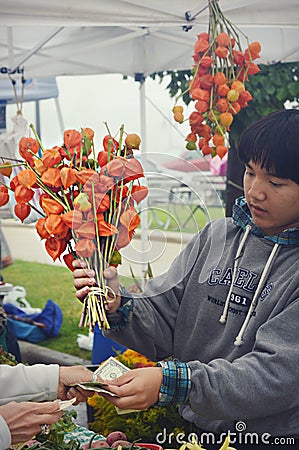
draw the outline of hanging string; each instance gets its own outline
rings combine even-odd
[[[8,76],[12,84],[14,93],[15,100],[17,108],[17,114],[21,115],[22,114],[22,110],[24,99],[24,93],[25,83],[26,81],[24,77],[24,69],[22,69],[21,82],[21,92],[20,99],[19,99],[17,91],[16,80],[13,79],[9,73],[8,72]]]

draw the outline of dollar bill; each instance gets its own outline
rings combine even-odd
[[[103,380],[109,380],[109,381],[113,380],[117,378],[123,374],[129,371],[130,369],[122,363],[113,357],[109,357],[105,362],[100,365],[98,369],[94,372],[94,380],[96,380],[98,376],[99,377]]]
[[[99,377],[103,380],[113,380],[117,378],[127,372],[131,370],[122,363],[113,357],[109,357],[105,362],[100,365],[98,369],[94,373],[94,379],[98,379],[96,378]],[[115,406],[115,408],[118,414],[127,414],[132,412],[136,412],[138,410],[128,409],[121,409]]]
[[[64,400],[58,400],[59,408],[61,410],[63,410],[71,406],[76,400],[76,398],[73,398],[73,399],[62,401]]]

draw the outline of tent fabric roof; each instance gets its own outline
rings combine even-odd
[[[5,68],[12,70],[24,64],[26,77],[48,77],[62,75],[79,75],[109,73],[119,73],[133,76],[137,73],[147,74],[162,70],[189,69],[192,65],[192,49],[198,33],[207,31],[208,15],[208,0],[87,0],[83,2],[76,0],[38,0],[0,0],[0,71],[5,73]],[[220,5],[227,18],[241,29],[250,41],[260,40],[262,47],[262,54],[258,62],[268,63],[294,61],[299,60],[299,0],[220,0]],[[193,20],[189,21],[185,17],[187,12]],[[247,46],[246,40],[243,39],[243,47]],[[187,33],[183,27],[191,27]]]
[[[42,0],[0,0],[1,11],[0,25],[35,25],[102,26],[167,26],[185,23],[185,12],[189,11],[192,17],[208,5],[208,0],[92,0],[85,0],[84,2],[76,0],[51,0],[53,1]],[[279,0],[221,0],[220,4],[223,11],[231,21],[240,25],[253,26],[258,25],[280,27],[299,26],[299,7],[298,0],[287,0],[283,2]],[[206,9],[197,16],[195,23],[206,23],[208,11]]]

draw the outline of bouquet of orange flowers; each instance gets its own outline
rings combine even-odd
[[[211,154],[212,158],[217,154],[221,159],[227,154],[229,143],[227,134],[234,119],[234,116],[252,100],[252,96],[245,86],[249,76],[259,73],[260,69],[253,61],[260,57],[261,45],[257,41],[249,44],[247,37],[233,24],[226,18],[220,8],[218,0],[208,0],[209,14],[209,30],[198,35],[194,45],[193,64],[193,77],[187,90],[194,102],[195,111],[190,114],[189,121],[191,131],[186,138],[188,150],[195,150],[199,148],[204,156]],[[177,98],[173,110],[175,122],[181,123],[185,120],[183,106],[177,104],[179,98],[184,95],[186,91]],[[246,38],[248,45],[244,52],[241,46],[240,33]]]
[[[89,267],[95,270],[97,283],[85,300],[79,326],[88,325],[93,330],[96,321],[101,328],[110,328],[105,314],[107,293],[113,296],[114,292],[108,292],[103,273],[107,265],[118,265],[121,261],[120,249],[128,245],[140,220],[135,206],[147,196],[148,188],[139,184],[139,179],[144,176],[142,165],[134,156],[133,149],[139,149],[140,137],[135,134],[126,134],[122,125],[117,135],[118,139],[112,136],[108,128],[108,133],[103,139],[103,149],[97,154],[94,147],[94,131],[89,128],[65,131],[63,145],[45,150],[33,126],[31,125],[35,138],[29,137],[20,138],[19,153],[23,160],[7,161],[0,165],[0,174],[11,178],[12,166],[22,167],[10,181],[10,185],[0,184],[0,207],[9,201],[9,189],[13,191],[16,203],[14,209],[16,216],[23,222],[34,208],[41,216],[36,223],[36,229],[41,239],[45,241],[45,249],[54,261],[62,257],[71,271],[74,258],[83,258]],[[34,206],[32,200],[36,192],[39,194],[39,207]]]

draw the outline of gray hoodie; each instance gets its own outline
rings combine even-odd
[[[192,385],[187,404],[180,406],[180,412],[185,419],[205,430],[218,433],[234,431],[236,422],[245,421],[246,431],[259,434],[268,433],[274,436],[286,436],[299,437],[299,398],[296,392],[299,376],[299,229],[288,230],[276,236],[265,236],[254,224],[244,199],[239,199],[234,208],[233,219],[223,219],[210,223],[192,240],[175,260],[168,272],[148,282],[142,295],[134,297],[134,307],[131,319],[127,326],[118,331],[109,331],[108,336],[156,361],[171,357],[187,362],[191,370]]]

